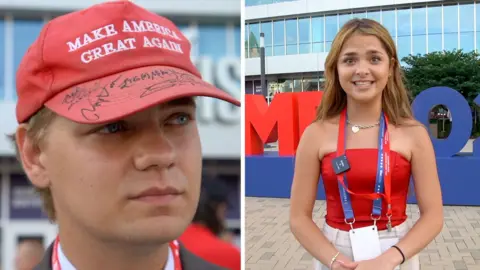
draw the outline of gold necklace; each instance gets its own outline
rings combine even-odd
[[[374,127],[378,125],[380,121],[377,122],[377,123],[369,125],[359,125],[351,123],[347,118],[347,124],[352,125],[352,129],[351,127],[353,133],[357,133],[358,132],[362,129],[366,129]]]

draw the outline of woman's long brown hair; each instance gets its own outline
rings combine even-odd
[[[411,100],[408,92],[403,82],[403,74],[399,64],[398,57],[394,42],[391,37],[387,29],[377,22],[369,19],[360,19],[356,18],[347,22],[340,30],[333,41],[330,51],[326,59],[325,66],[325,86],[323,96],[320,105],[317,109],[316,116],[316,120],[325,120],[339,115],[345,107],[347,103],[346,95],[341,86],[338,77],[337,64],[339,56],[345,41],[354,34],[372,35],[378,38],[383,45],[390,59],[390,65],[392,73],[388,80],[382,95],[382,107],[392,125],[398,125],[407,119],[413,119],[413,115],[411,107]]]

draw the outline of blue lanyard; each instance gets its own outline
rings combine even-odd
[[[379,128],[378,143],[378,151],[377,170],[375,186],[375,193],[384,193],[384,177],[385,173],[384,162],[385,155],[384,150],[384,137],[386,128],[386,124],[385,119],[383,111],[380,118]],[[338,180],[338,185],[341,198],[342,202],[342,206],[346,222],[349,220],[354,220],[354,213],[352,208],[350,195],[341,183]],[[379,218],[381,216],[382,208],[382,199],[378,198],[373,201],[372,213],[372,217],[375,216]],[[346,145],[346,140],[347,128],[346,121],[342,122],[344,123],[340,123],[340,128],[344,127],[345,131],[343,138],[344,142],[344,149]],[[344,184],[348,189],[348,183],[346,174],[344,172]]]

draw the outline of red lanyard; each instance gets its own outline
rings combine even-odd
[[[179,245],[178,241],[175,240],[171,242],[170,241],[169,245],[173,255],[174,259],[174,269],[177,270],[182,270],[182,269],[179,250]],[[52,269],[55,270],[62,270],[58,256],[59,237],[58,236],[55,240],[52,253]]]
[[[383,135],[383,146],[384,168],[384,184],[385,194],[377,193],[363,194],[359,194],[352,191],[348,189],[344,182],[344,174],[338,174],[337,177],[338,180],[346,191],[351,194],[356,196],[363,197],[368,199],[375,200],[382,197],[386,200],[387,204],[387,217],[390,218],[392,214],[391,203],[391,181],[390,158],[390,145],[388,127],[388,119],[386,115],[384,115],[385,119],[385,131]],[[345,152],[345,139],[346,113],[347,113],[345,108],[340,115],[339,128],[339,132],[337,146],[337,156],[342,156]]]

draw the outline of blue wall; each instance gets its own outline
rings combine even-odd
[[[436,105],[441,104],[445,105],[450,109],[453,120],[452,129],[448,138],[441,140],[432,138],[435,151],[439,177],[442,189],[443,201],[445,205],[480,206],[480,139],[476,140],[473,145],[473,153],[459,154],[469,138],[472,127],[472,115],[468,103],[458,91],[445,87],[435,87],[423,91],[412,104],[416,118],[427,127],[429,111]],[[266,153],[262,156],[247,156],[245,162],[245,195],[253,197],[264,197],[289,198],[294,169],[294,157],[286,157],[280,156],[275,152]],[[320,178],[316,199],[324,200],[325,196],[323,184]],[[417,202],[413,194],[409,200],[410,204]],[[480,105],[480,95],[475,101]]]

